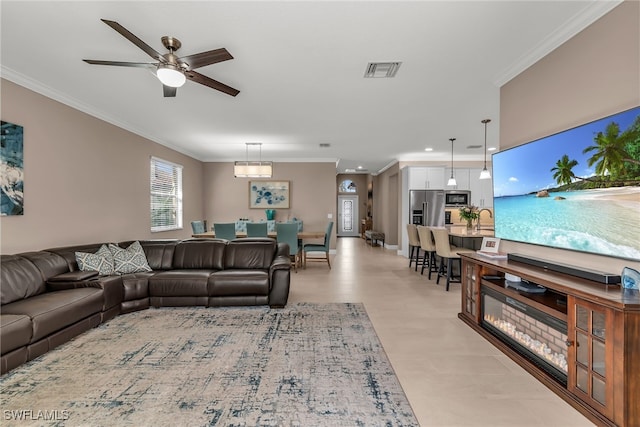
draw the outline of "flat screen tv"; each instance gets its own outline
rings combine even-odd
[[[492,156],[493,176],[495,236],[507,240],[640,261],[640,106],[601,119],[497,153]]]

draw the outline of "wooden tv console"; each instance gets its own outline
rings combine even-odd
[[[606,285],[518,262],[492,259],[474,253],[462,255],[462,309],[458,317],[581,413],[597,425],[605,426],[640,427],[640,296],[623,293],[620,286]],[[520,347],[493,330],[487,319],[491,304],[495,304],[489,295],[497,295],[515,306],[532,307],[531,311],[551,315],[561,324],[566,323],[566,378],[561,381],[534,361]],[[544,294],[534,294],[513,289],[504,278],[506,272],[547,288]]]

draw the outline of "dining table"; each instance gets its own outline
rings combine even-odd
[[[325,231],[298,231],[297,235],[299,239],[303,240],[314,239],[323,239],[325,235]],[[192,237],[197,238],[215,238],[215,231],[206,231],[208,232],[192,234]],[[246,232],[238,232],[235,237],[240,238],[247,237]],[[275,239],[277,236],[277,232],[269,232],[267,236]]]

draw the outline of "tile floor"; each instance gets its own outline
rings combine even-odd
[[[460,310],[460,284],[452,284],[450,292],[445,292],[443,282],[436,286],[434,275],[431,281],[408,267],[408,259],[397,255],[396,251],[367,245],[361,238],[337,238],[336,255],[331,255],[332,267],[330,272],[326,263],[312,262],[305,269],[292,274],[289,302],[363,302],[366,309],[420,423],[422,427],[473,426],[571,427],[594,426],[588,420],[458,319],[457,314]]]

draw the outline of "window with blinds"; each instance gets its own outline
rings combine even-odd
[[[182,166],[174,163],[157,158],[152,157],[150,163],[150,200],[151,232],[182,229]]]

